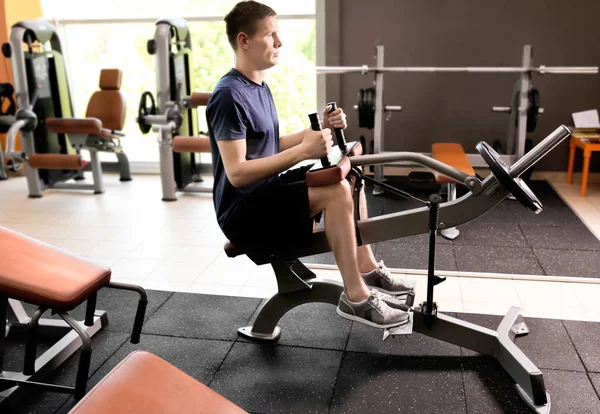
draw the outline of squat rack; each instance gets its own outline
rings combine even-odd
[[[511,153],[501,155],[502,162],[512,165],[524,155],[527,129],[528,99],[533,74],[598,74],[599,70],[598,66],[533,66],[532,45],[525,45],[523,49],[522,65],[517,67],[477,67],[473,66],[463,67],[384,67],[384,45],[376,46],[376,66],[317,66],[316,70],[318,74],[340,74],[359,73],[365,75],[369,73],[375,73],[374,131],[373,154],[384,154],[384,112],[403,110],[398,106],[384,105],[383,99],[384,85],[384,73],[507,73],[521,74],[517,84],[519,95],[517,111],[509,107],[495,107],[491,109],[495,112],[509,112],[511,116],[511,123],[513,127],[509,129],[509,142],[507,146]],[[487,165],[478,153],[468,153],[467,157],[473,167],[487,167]],[[374,165],[375,180],[383,180],[383,165]]]

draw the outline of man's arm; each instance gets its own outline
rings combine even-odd
[[[280,152],[287,150],[298,145],[302,142],[304,135],[309,131],[306,129],[301,131],[287,135],[281,136],[279,140]]]
[[[307,159],[319,158],[330,152],[332,145],[332,139],[330,129],[318,131],[310,131],[302,137],[300,144],[271,156],[246,161],[246,139],[220,140],[217,143],[228,179],[234,187],[242,187],[260,182],[292,167],[298,163]]]
[[[322,126],[324,129],[333,127],[342,129],[346,129],[347,125],[346,120],[346,116],[342,108],[338,108],[334,111],[330,113],[331,107],[332,106],[328,105],[323,109],[322,122]],[[304,136],[309,129],[308,129],[280,137],[279,141],[280,147],[280,151],[284,151],[298,145],[302,142]]]

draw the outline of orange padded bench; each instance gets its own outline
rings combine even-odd
[[[436,143],[432,145],[432,157],[437,160],[458,170],[468,175],[475,176],[475,172],[469,161],[467,156],[461,144],[455,143]],[[456,181],[449,177],[436,171],[434,174],[437,182],[447,185],[447,201],[451,201],[456,199]],[[460,233],[458,229],[454,228],[449,228],[440,230],[440,234],[444,237],[451,240],[457,238]]]
[[[0,226],[0,249],[2,256],[0,263],[0,319],[7,323],[9,299],[25,302],[39,306],[28,323],[23,374],[4,372],[0,379],[0,384],[8,382],[13,385],[27,387],[34,386],[61,392],[73,392],[76,398],[81,398],[85,392],[91,357],[91,343],[90,334],[94,334],[107,324],[106,314],[96,315],[96,295],[99,289],[107,287],[137,291],[141,296],[135,320],[131,342],[138,344],[147,302],[146,292],[140,287],[111,282],[111,269],[100,266],[54,247]],[[53,327],[64,328],[65,336],[36,361],[37,334],[41,324],[39,319],[47,309],[58,315],[67,323],[61,326],[59,321],[53,321]],[[40,377],[48,374],[79,348],[78,339],[82,342],[75,388],[41,383]],[[76,321],[68,312],[87,300],[85,322]],[[0,371],[2,371],[4,344],[6,330],[3,326],[0,330]],[[4,401],[0,397],[0,405]],[[14,329],[10,326],[9,333]]]
[[[463,172],[468,175],[475,175],[475,172],[468,159],[461,144],[455,143],[436,143],[432,145],[432,157],[437,160],[443,163],[453,167]],[[435,173],[437,182],[444,183],[455,183],[454,180],[440,173]]]
[[[146,351],[135,351],[129,355],[122,361],[108,374],[68,413],[73,414],[132,414],[136,413],[153,414],[172,414],[194,413],[227,414],[241,414],[246,412],[239,407],[205,385],[199,382],[159,357]]]

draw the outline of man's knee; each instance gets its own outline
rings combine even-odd
[[[350,185],[345,179],[340,182],[326,187],[309,187],[309,199],[311,204],[311,208],[318,210],[324,209],[334,204],[337,206],[348,206],[350,209],[353,205],[352,196],[352,190]]]
[[[342,181],[329,187],[331,188],[326,192],[328,201],[346,205],[352,206],[352,190],[351,186],[347,180],[342,180]]]

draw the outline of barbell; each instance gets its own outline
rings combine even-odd
[[[599,74],[599,66],[584,66],[576,67],[558,66],[552,67],[548,66],[530,67],[370,67],[366,65],[360,66],[316,66],[316,73],[331,74],[358,73],[365,74],[372,72],[398,72],[419,73],[442,72],[471,73],[520,73],[535,72],[541,74]]]

